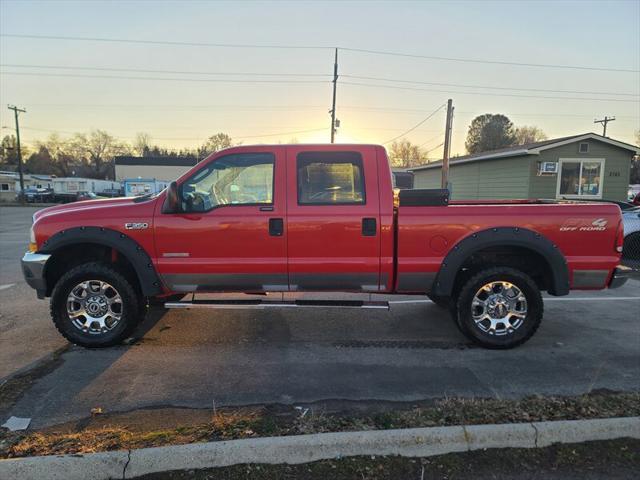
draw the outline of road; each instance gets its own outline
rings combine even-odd
[[[512,351],[490,351],[470,346],[456,329],[444,311],[419,296],[420,303],[397,303],[390,312],[318,309],[301,311],[178,311],[152,310],[131,344],[97,351],[73,347],[65,351],[54,369],[36,381],[9,411],[0,412],[0,422],[10,415],[31,417],[35,428],[87,417],[96,405],[110,412],[165,406],[208,408],[212,406],[281,403],[297,405],[322,401],[378,401],[401,402],[452,396],[512,398],[535,394],[574,395],[597,389],[638,390],[640,386],[640,282],[632,281],[620,289],[601,292],[579,292],[564,298],[548,298],[542,327],[530,342]],[[33,208],[0,207],[0,380],[38,364],[66,344],[49,321],[47,301],[37,300],[33,291],[22,281],[18,261],[28,241],[28,229]],[[402,301],[417,297],[400,297]]]

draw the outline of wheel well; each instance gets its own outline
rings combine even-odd
[[[459,292],[465,282],[479,271],[491,267],[509,267],[517,269],[532,277],[539,289],[545,291],[552,287],[553,276],[550,264],[544,256],[532,249],[520,246],[506,246],[492,246],[478,250],[465,259],[455,278],[453,292],[454,297]]]
[[[63,246],[53,251],[50,259],[47,263],[45,273],[47,289],[46,295],[49,296],[55,285],[62,275],[72,268],[85,263],[95,261],[99,261],[112,264],[131,281],[137,291],[141,291],[140,283],[135,269],[126,256],[116,249],[112,247],[95,243],[76,243]]]

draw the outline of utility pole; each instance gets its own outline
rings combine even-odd
[[[606,137],[607,125],[610,121],[615,121],[615,117],[609,117],[605,116],[604,119],[599,120],[595,119],[594,124],[599,123],[603,125],[603,136]]]
[[[331,135],[330,137],[331,143],[334,143],[336,130],[336,92],[338,76],[338,50],[336,47],[335,52],[334,69],[333,86],[333,90],[332,109],[330,110],[331,116]]]
[[[13,110],[14,112],[16,131],[16,142],[18,161],[18,168],[20,188],[20,193],[19,197],[21,203],[24,203],[24,183],[22,163],[21,148],[19,126],[18,113],[26,113],[26,109],[20,109],[16,106],[12,105],[8,105],[8,109]]]
[[[448,188],[449,168],[449,161],[451,145],[451,137],[454,108],[452,104],[452,99],[449,99],[447,103],[447,111],[445,131],[444,148],[443,156],[442,173],[441,188],[445,189]]]

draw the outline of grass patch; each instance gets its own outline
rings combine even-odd
[[[88,453],[100,451],[270,436],[294,435],[326,432],[389,429],[439,426],[522,422],[640,416],[640,393],[623,393],[599,392],[577,397],[529,397],[519,400],[474,399],[447,398],[422,404],[398,405],[379,407],[365,411],[354,408],[333,412],[314,405],[306,409],[278,406],[242,408],[222,408],[203,422],[203,411],[193,411],[192,415],[199,415],[199,421],[190,425],[182,410],[179,425],[170,427],[158,420],[175,418],[174,413],[161,410],[136,412],[140,415],[156,416],[150,428],[141,421],[133,428],[132,413],[121,416],[97,415],[95,421],[29,433],[0,433],[0,458],[77,453]]]

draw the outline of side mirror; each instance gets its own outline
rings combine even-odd
[[[162,212],[165,213],[177,213],[181,211],[181,203],[179,197],[178,187],[177,182],[172,181],[167,188],[167,193]]]

